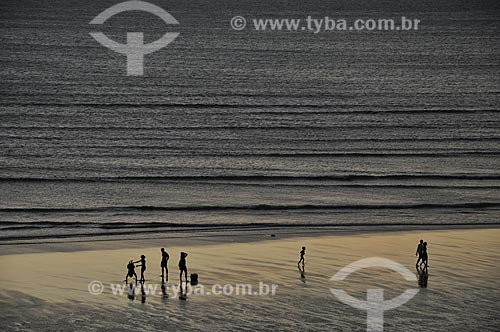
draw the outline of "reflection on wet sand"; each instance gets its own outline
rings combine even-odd
[[[168,284],[162,276],[161,286],[162,296],[164,298],[168,298]]]
[[[298,267],[300,274],[300,278],[303,283],[306,283],[305,270],[305,264],[301,264],[303,265],[298,265]]]
[[[128,289],[128,299],[133,301],[134,299],[135,301],[135,286],[131,283],[130,282]]]
[[[184,288],[182,281],[179,285],[179,299],[182,300],[187,300],[187,296],[186,292],[187,288],[187,283],[186,283]]]
[[[426,267],[422,268],[417,266],[416,268],[417,272],[418,284],[421,288],[427,288],[428,282],[428,268]]]

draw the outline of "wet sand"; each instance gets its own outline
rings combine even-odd
[[[0,277],[1,330],[71,331],[76,330],[130,330],[151,331],[161,329],[200,331],[266,330],[281,331],[322,331],[327,330],[366,331],[366,313],[339,302],[329,291],[330,287],[341,288],[359,299],[366,299],[366,288],[383,288],[387,299],[395,297],[408,288],[420,288],[420,292],[405,305],[385,313],[385,331],[417,330],[438,331],[494,331],[499,329],[500,267],[500,229],[481,229],[477,230],[442,230],[385,232],[358,234],[329,234],[300,237],[271,238],[264,234],[247,236],[209,238],[145,240],[126,242],[88,243],[5,247],[0,258],[2,273]],[[408,281],[395,272],[381,268],[370,268],[354,273],[341,283],[328,280],[341,268],[359,259],[368,257],[383,257],[402,264],[415,274],[415,281]],[[111,284],[123,285],[128,259],[138,259],[143,253],[147,258],[145,303],[138,289],[134,300],[127,299],[127,294],[113,295]],[[187,251],[189,273],[198,273],[205,294],[188,294],[186,300],[180,300],[177,292],[178,274],[177,264],[180,251]],[[261,284],[277,285],[276,295],[213,294],[213,285],[249,284],[257,292]],[[429,266],[427,279],[423,280],[415,268],[415,248],[420,237],[429,243]],[[170,282],[166,291],[168,297],[161,295],[160,250],[161,245],[170,253]],[[105,291],[99,295],[89,294],[88,284],[95,280],[102,282]],[[301,246],[307,246],[305,270],[302,276],[297,266]],[[425,281],[427,288],[421,288]]]

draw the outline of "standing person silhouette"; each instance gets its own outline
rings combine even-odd
[[[424,263],[426,269],[428,266],[428,259],[427,246],[427,242],[424,242],[422,248],[422,263],[420,264]]]
[[[184,271],[186,283],[188,282],[187,275],[186,256],[187,258],[188,254],[184,252],[181,252],[180,255],[180,259],[178,265],[180,272],[180,281],[182,285],[182,275]]]
[[[299,254],[300,254],[300,261],[299,259],[298,264],[299,266],[301,262],[303,266],[305,263],[305,259],[304,259],[306,247],[302,247],[302,249]]]
[[[163,281],[164,276],[166,276],[166,280],[168,281],[168,265],[169,255],[165,250],[164,248],[161,248],[161,253],[162,257],[161,264],[161,276]],[[164,273],[165,270],[165,275]]]
[[[135,281],[137,286],[137,279],[138,279],[137,275],[135,271],[135,266],[133,260],[130,260],[128,264],[127,265],[128,273],[127,271],[125,282],[128,283],[128,278],[131,277],[135,277]]]
[[[140,282],[143,283],[145,282],[145,278],[144,275],[146,268],[146,257],[145,255],[141,255],[141,259],[135,262],[133,262],[134,264],[137,263],[141,263],[141,264],[137,266],[140,266],[141,268],[141,275]],[[137,276],[136,277],[137,279]]]
[[[423,245],[424,241],[422,240],[421,239],[417,247],[416,252],[416,257],[418,254],[418,258],[416,262],[416,265],[418,268],[419,264],[419,263],[422,259],[422,253]]]

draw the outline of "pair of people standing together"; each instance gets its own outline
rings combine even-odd
[[[128,272],[127,271],[125,282],[128,283],[128,278],[131,277],[129,278],[135,277],[136,284],[137,286],[138,279],[137,275],[135,271],[135,268],[137,263],[141,263],[142,264],[136,266],[141,266],[141,275],[140,282],[143,283],[145,282],[145,278],[144,275],[146,268],[146,256],[142,254],[140,260],[136,261],[130,260],[127,266]]]
[[[420,240],[420,242],[417,247],[416,253],[416,257],[418,254],[418,260],[417,258],[416,266],[417,268],[423,264],[425,264],[425,267],[428,267],[428,259],[427,246],[427,242],[425,242],[422,240]]]
[[[169,255],[165,250],[164,248],[161,248],[162,259],[161,262],[161,267],[162,275],[161,273],[162,281],[166,275],[166,279],[168,282],[168,265]],[[180,280],[182,283],[182,276],[184,272],[186,282],[188,281],[187,278],[187,271],[186,258],[188,254],[184,252],[180,252],[180,259],[178,265],[180,272]]]

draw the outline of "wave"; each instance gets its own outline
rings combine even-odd
[[[144,212],[167,211],[175,212],[178,211],[205,212],[244,211],[319,211],[352,210],[397,210],[420,209],[487,209],[500,208],[500,202],[471,202],[467,203],[447,203],[434,204],[430,203],[414,204],[402,204],[392,205],[388,204],[372,205],[345,204],[343,205],[316,205],[312,204],[292,205],[270,205],[266,204],[252,205],[219,206],[213,205],[187,206],[113,206],[99,207],[77,208],[1,208],[0,213],[81,213],[129,212]]]
[[[0,129],[5,130],[24,130],[37,131],[44,130],[53,131],[57,130],[59,131],[64,130],[73,132],[86,130],[101,131],[107,131],[111,130],[120,131],[126,130],[147,131],[147,132],[163,130],[192,131],[207,130],[236,130],[240,131],[247,130],[277,130],[290,131],[313,130],[337,130],[342,129],[359,130],[378,129],[376,130],[389,129],[416,129],[420,130],[429,129],[435,129],[442,130],[446,128],[456,129],[456,124],[451,123],[447,124],[423,124],[419,123],[395,124],[385,123],[373,124],[369,123],[349,124],[338,123],[337,125],[324,124],[310,125],[294,125],[285,123],[270,125],[262,123],[261,125],[256,124],[240,125],[189,125],[191,126],[179,125],[147,126],[132,125],[128,126],[120,125],[76,125],[72,126],[66,125],[49,126],[45,125],[35,126],[18,125],[14,126],[11,125],[1,126]],[[481,124],[481,129],[498,129],[498,123],[492,123],[490,124]],[[462,127],[468,127],[468,123],[462,123]]]
[[[135,229],[152,228],[213,228],[243,228],[265,226],[275,226],[293,227],[297,224],[277,223],[248,223],[244,224],[232,223],[202,224],[196,224],[198,225],[180,223],[164,222],[91,222],[72,222],[50,221],[22,222],[8,221],[0,221],[0,230],[19,230],[23,229],[27,230],[31,229],[52,228],[88,228],[111,229],[126,229],[131,228]]]
[[[127,176],[105,177],[78,177],[64,178],[24,177],[0,177],[0,183],[3,182],[111,182],[146,181],[199,182],[209,181],[232,182],[243,182],[247,181],[262,182],[278,182],[301,181],[319,182],[332,181],[342,182],[365,181],[399,181],[428,180],[432,181],[469,180],[483,181],[492,180],[500,180],[500,174],[418,174],[370,175],[354,175],[349,175],[248,175],[194,175],[150,176]]]
[[[270,157],[271,158],[310,158],[333,157],[371,157],[375,158],[398,157],[433,157],[438,158],[472,156],[500,156],[500,151],[473,151],[451,152],[402,152],[398,153],[390,152],[382,152],[378,153],[370,152],[297,152],[289,153],[285,152],[279,153],[268,153],[262,152],[256,153],[250,152],[246,153],[236,152],[223,152],[209,153],[197,151],[180,151],[176,152],[161,153],[161,157],[172,156],[188,156],[205,157],[252,158]],[[132,156],[127,154],[123,154],[123,148],[121,153],[105,153],[101,152],[97,154],[94,152],[90,153],[89,151],[69,152],[62,154],[66,156],[98,157],[102,158],[106,157],[119,158],[131,158]],[[23,157],[42,158],[51,156],[51,153],[23,153]],[[154,148],[143,148],[142,155],[150,155],[152,150],[159,150]],[[19,152],[14,151],[3,153],[4,156],[18,156]],[[134,155],[141,155],[141,152],[135,152]],[[167,150],[170,148],[163,148],[160,150]]]
[[[432,225],[428,223],[389,223],[385,222],[357,223],[333,222],[316,223],[302,222],[294,223],[278,222],[232,223],[202,224],[195,224],[197,225],[183,223],[161,222],[75,222],[49,221],[25,222],[7,221],[0,221],[0,230],[23,230],[47,228],[78,229],[76,228],[90,229],[94,228],[101,229],[146,229],[169,228],[202,229],[241,229],[261,227],[269,228],[278,227],[288,228],[311,227],[327,227],[342,226],[346,227],[359,226],[369,226],[398,225],[402,226],[415,225]],[[493,222],[487,223],[441,223],[438,225],[462,225],[469,224],[473,225],[480,224],[500,224],[500,222]]]
[[[243,108],[256,107],[270,108],[277,107],[292,108],[319,107],[323,108],[340,107],[339,105],[328,103],[272,103],[268,102],[262,103],[202,103],[164,102],[147,103],[127,102],[107,102],[103,103],[87,102],[70,102],[38,101],[29,102],[11,101],[3,101],[0,105],[25,106],[61,106],[66,107],[70,106],[109,107],[184,107],[203,108],[207,107],[224,108],[232,108],[239,107]],[[430,109],[419,109],[423,111],[447,111],[452,112],[495,111],[499,110],[495,108],[468,109],[428,108]],[[345,106],[354,107],[369,107],[373,108],[379,106],[376,104],[361,104],[351,103]],[[288,99],[297,96],[287,96]],[[387,105],[380,105],[383,107],[387,108]],[[382,109],[380,112],[384,112]]]
[[[364,137],[358,138],[354,137],[330,138],[309,137],[309,138],[304,137],[298,138],[289,137],[281,138],[273,138],[273,141],[302,142],[324,142],[335,143],[339,142],[343,143],[348,142],[389,142],[393,143],[410,142],[434,142],[438,143],[443,142],[495,142],[500,141],[500,137],[477,136],[475,137],[416,137],[406,138],[384,137]],[[146,145],[114,145],[110,144],[106,145],[77,145],[68,144],[64,145],[58,145],[58,147],[65,148],[79,148],[94,149],[101,148],[105,149],[114,148],[118,149],[127,148],[170,148],[163,144],[159,145],[150,144]],[[74,138],[66,138],[55,135],[51,136],[32,135],[28,136],[9,134],[5,134],[0,133],[0,138],[14,140],[47,140],[74,141]],[[192,137],[182,137],[181,141],[201,141],[234,142],[234,138],[215,137],[217,138],[207,137],[200,138]],[[159,141],[164,142],[164,138],[149,137],[144,139],[152,142]],[[238,142],[254,142],[254,139],[244,138],[239,138]],[[113,139],[108,138],[109,141],[113,141]]]
[[[253,231],[262,230],[277,230],[296,229],[321,230],[329,228],[341,230],[360,229],[368,229],[380,230],[380,227],[394,227],[407,230],[416,227],[448,227],[452,226],[461,227],[498,227],[500,223],[495,221],[490,222],[464,223],[447,222],[441,223],[428,223],[424,222],[418,223],[389,223],[385,222],[375,223],[339,223],[335,224],[331,223],[318,224],[302,223],[289,224],[285,223],[265,223],[231,224],[189,225],[183,224],[161,223],[143,223],[139,224],[125,223],[117,223],[115,227],[108,223],[103,226],[95,223],[83,223],[79,226],[73,223],[64,227],[61,222],[58,226],[52,222],[46,222],[44,227],[50,226],[53,230],[58,228],[73,229],[75,228],[82,229],[82,226],[88,228],[93,228],[92,232],[77,232],[45,234],[41,233],[0,236],[0,245],[11,245],[17,243],[11,241],[18,241],[33,240],[37,243],[42,240],[69,239],[75,239],[71,241],[81,238],[84,241],[99,241],[99,238],[114,236],[118,236],[155,234],[156,237],[158,232],[165,231],[176,233],[189,233],[190,237],[204,236],[203,233],[210,232]],[[25,225],[20,228],[9,227],[9,230],[17,231],[22,230],[36,230],[42,228],[33,223],[30,225]],[[101,229],[101,231],[95,231],[95,228]],[[5,228],[1,228],[3,231],[8,230]],[[195,230],[197,234],[192,234]],[[214,236],[212,232],[210,236]]]
[[[383,113],[421,114],[422,113],[449,113],[454,114],[473,113],[497,113],[499,110],[495,108],[487,109],[445,109],[441,108],[419,109],[387,109],[387,105],[365,104],[357,104],[353,103],[345,104],[325,104],[303,103],[249,103],[245,104],[237,103],[185,103],[173,102],[151,103],[120,102],[104,103],[80,102],[31,102],[5,101],[0,104],[1,106],[22,106],[27,107],[31,106],[40,107],[81,107],[104,108],[159,108],[204,109],[208,108],[213,109],[247,109],[258,108],[266,110],[266,111],[254,111],[253,113],[259,113],[281,114],[288,111],[267,111],[269,109],[279,108],[286,109],[299,109],[303,111],[304,109],[325,110],[311,113],[326,114],[331,114],[333,110],[336,113],[354,113],[358,114]],[[357,108],[359,109],[346,109],[346,107],[351,108]],[[359,108],[371,108],[369,110]],[[297,96],[288,96],[288,98]],[[373,109],[378,107],[380,109]]]

